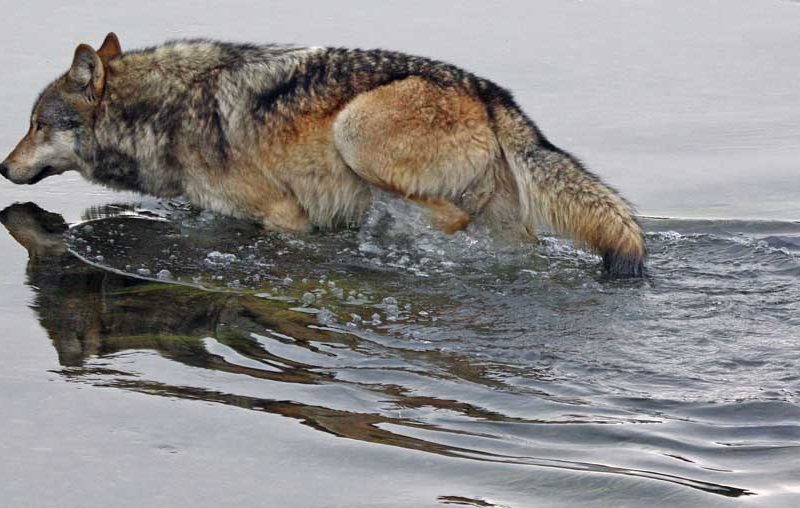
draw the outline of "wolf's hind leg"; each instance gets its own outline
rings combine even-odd
[[[450,201],[445,199],[415,198],[410,198],[415,202],[427,208],[431,214],[431,223],[438,229],[448,234],[452,234],[465,229],[470,224],[471,220],[470,215]]]
[[[286,196],[285,198],[277,200],[269,204],[266,210],[266,214],[262,217],[262,224],[264,228],[269,231],[277,231],[301,233],[308,232],[311,227],[307,213],[293,196]]]
[[[333,127],[334,142],[343,159],[356,174],[376,187],[397,193],[424,206],[432,212],[434,225],[446,232],[450,233],[466,228],[472,217],[487,203],[494,180],[493,162],[500,159],[500,151],[484,105],[481,101],[454,87],[440,87],[420,77],[411,77],[376,89],[358,96],[339,113]]]

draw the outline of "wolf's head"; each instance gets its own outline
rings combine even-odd
[[[45,88],[33,107],[28,132],[0,166],[0,174],[16,184],[34,184],[47,177],[71,170],[81,170],[84,164],[79,154],[95,138],[92,130],[96,111],[104,90],[108,61],[122,53],[117,36],[110,32],[98,51],[83,43],[76,48],[72,64],[68,71]]]

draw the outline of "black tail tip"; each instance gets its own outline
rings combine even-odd
[[[645,263],[645,256],[641,254],[610,252],[603,253],[603,264],[606,274],[611,278],[642,278],[646,276]]]

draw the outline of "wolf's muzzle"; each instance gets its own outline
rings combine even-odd
[[[0,175],[4,176],[3,177],[8,179],[8,175],[9,169],[5,164],[0,164]]]

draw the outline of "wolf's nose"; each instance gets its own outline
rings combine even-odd
[[[8,178],[8,174],[9,168],[4,164],[0,164],[0,176],[1,174],[4,178]]]

